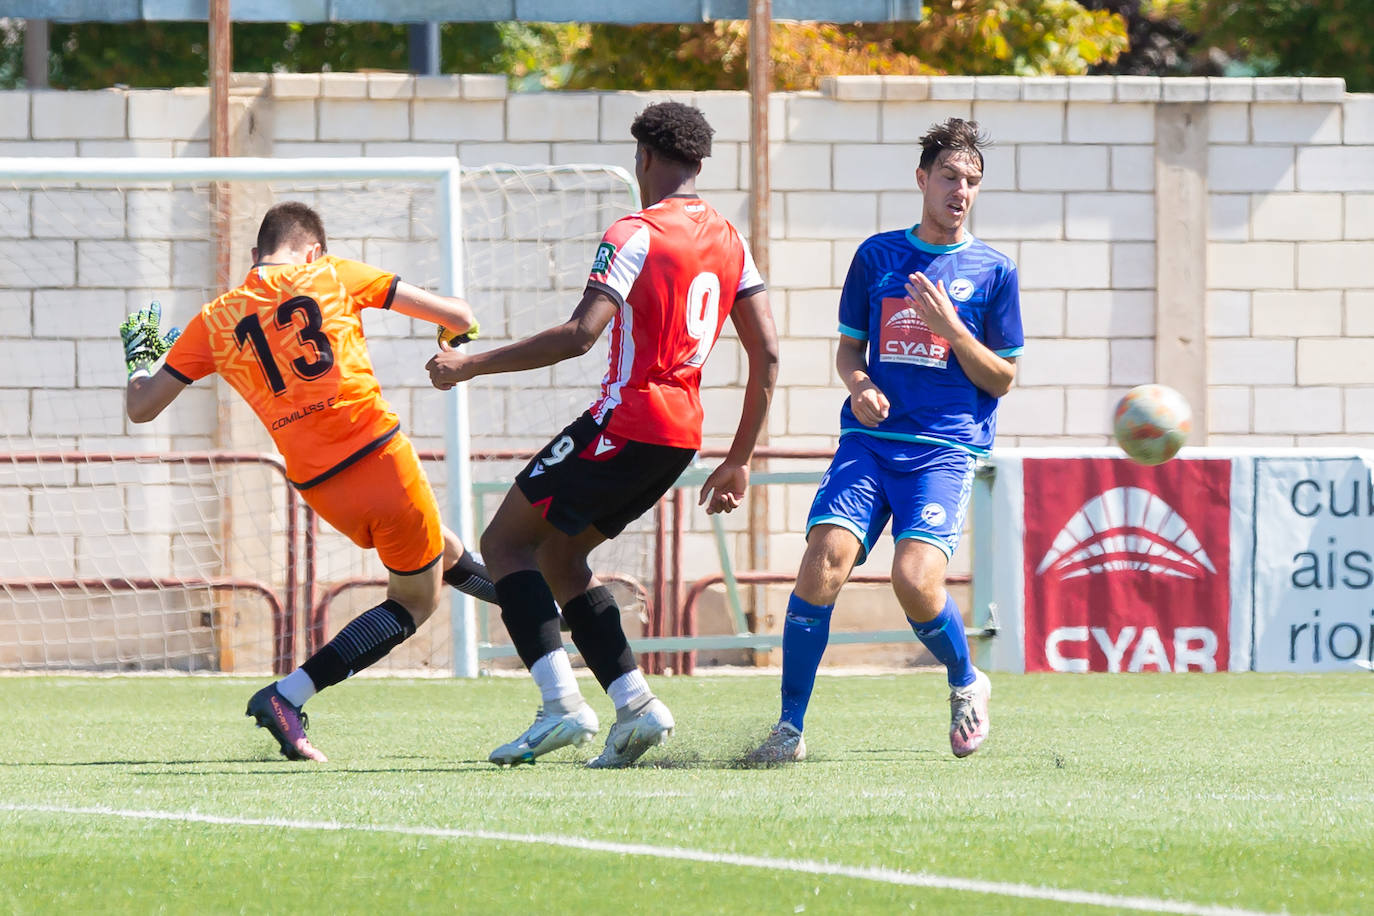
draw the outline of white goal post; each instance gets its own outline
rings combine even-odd
[[[604,165],[462,167],[456,158],[0,159],[0,238],[12,252],[0,261],[0,357],[31,377],[0,383],[1,445],[13,462],[0,470],[0,499],[7,516],[26,518],[0,529],[0,549],[8,535],[14,559],[0,567],[0,583],[27,583],[0,591],[0,669],[83,667],[124,670],[158,667],[159,647],[127,649],[130,631],[144,644],[160,638],[134,619],[141,610],[116,595],[94,595],[105,581],[136,589],[175,578],[155,563],[119,564],[135,547],[95,546],[97,538],[124,538],[175,558],[218,551],[224,568],[246,548],[189,543],[170,522],[146,523],[151,493],[165,494],[165,518],[193,517],[201,542],[242,523],[244,513],[222,519],[213,506],[231,499],[238,484],[207,484],[201,455],[167,471],[158,455],[217,453],[224,444],[210,422],[190,435],[165,428],[150,434],[145,449],[128,449],[112,414],[122,382],[103,361],[119,363],[116,327],[142,297],[175,296],[180,304],[170,323],[183,323],[192,308],[238,281],[247,266],[245,232],[254,231],[264,205],[289,196],[306,199],[322,211],[332,252],[369,261],[440,293],[472,296],[484,330],[497,340],[524,335],[549,319],[521,307],[538,296],[560,299],[563,316],[576,304],[566,297],[576,274],[584,281],[595,244],[584,241],[639,204],[635,182],[623,168]],[[468,545],[474,545],[472,468],[473,413],[466,384],[443,396],[443,429],[420,404],[439,403],[439,392],[418,393],[416,342],[434,339],[406,319],[397,329],[384,328],[379,341],[404,353],[393,361],[404,386],[394,389],[379,365],[384,395],[402,392],[398,411],[423,453],[425,441],[442,441],[446,470],[430,479],[446,496],[446,519]],[[109,604],[108,650],[62,654],[34,642],[48,639],[61,608],[79,599]],[[450,611],[452,674],[477,675],[479,630],[472,599],[455,593]],[[261,531],[246,531],[246,540],[278,543],[295,518],[289,493],[285,510],[272,506]],[[298,588],[294,541],[269,575],[292,601]],[[225,601],[209,597],[203,606],[164,605],[161,611],[219,622]],[[518,451],[557,429],[506,430],[501,442]],[[217,395],[218,427],[244,425],[243,411]],[[483,414],[507,416],[516,402],[554,399],[497,394],[502,400]],[[508,271],[515,280],[472,279],[474,262],[487,272]],[[548,376],[552,389],[586,387],[587,380]],[[296,633],[274,633],[275,666]],[[278,480],[252,502],[275,502],[284,488]],[[217,646],[193,651],[232,659],[234,651],[195,634]],[[141,452],[133,470],[119,470],[122,451]],[[198,569],[191,578],[211,588],[229,587]],[[14,639],[18,663],[7,666],[2,644]],[[161,666],[215,669],[212,663],[174,661]],[[309,626],[315,596],[305,596],[301,621]],[[402,266],[417,261],[423,251],[418,277]],[[335,223],[347,226],[335,248]],[[5,601],[19,609],[6,621]],[[520,209],[523,200],[551,202]],[[71,301],[70,317],[56,317]]]

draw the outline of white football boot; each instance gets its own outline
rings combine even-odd
[[[653,698],[641,713],[627,722],[618,722],[611,728],[602,753],[587,763],[588,768],[623,768],[633,763],[652,747],[661,744],[673,733],[675,722],[669,709],[658,698]]]
[[[523,763],[533,763],[537,757],[566,746],[585,744],[599,731],[599,722],[595,713],[589,705],[584,702],[578,708],[566,713],[545,712],[542,706],[537,710],[533,724],[516,739],[493,750],[489,756],[490,762],[503,766],[511,766]]]
[[[949,698],[951,709],[950,741],[954,755],[960,758],[967,757],[979,749],[990,729],[989,704],[991,693],[991,685],[988,678],[982,671],[975,668],[975,681],[968,686],[952,689]]]

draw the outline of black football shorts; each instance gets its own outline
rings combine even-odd
[[[626,526],[652,508],[687,468],[696,453],[694,449],[639,442],[604,431],[610,415],[600,424],[587,411],[570,424],[533,458],[516,478],[516,486],[556,529],[572,537],[591,526],[608,539],[616,537]]]

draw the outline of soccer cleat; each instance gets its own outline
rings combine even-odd
[[[675,724],[672,714],[660,700],[653,698],[642,712],[634,718],[624,723],[618,722],[610,729],[602,754],[586,763],[589,768],[624,768],[637,761],[649,748],[663,743],[673,732]]]
[[[989,679],[982,671],[975,669],[975,680],[967,686],[952,689],[949,698],[951,709],[950,741],[954,755],[959,758],[967,757],[979,749],[990,729],[989,706],[991,687]]]
[[[775,765],[803,761],[807,755],[806,745],[801,732],[789,722],[783,721],[773,727],[767,739],[745,757],[745,762],[754,765]]]
[[[311,760],[319,762],[328,762],[326,756],[312,746],[306,735],[308,717],[300,708],[293,705],[280,694],[274,683],[263,688],[254,694],[248,703],[245,715],[255,718],[258,727],[266,728],[277,741],[283,756],[290,760]]]
[[[538,709],[533,723],[528,729],[513,741],[498,747],[489,754],[490,762],[503,766],[511,766],[523,763],[533,763],[537,757],[566,746],[585,744],[599,731],[599,724],[596,714],[584,701],[577,709],[567,713],[545,712],[542,706]]]

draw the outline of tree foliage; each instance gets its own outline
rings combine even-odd
[[[52,23],[49,36],[51,85],[58,88],[95,89],[121,85],[138,88],[163,88],[207,85],[209,61],[208,28],[203,22]],[[409,38],[407,25],[380,23],[234,23],[232,37],[233,69],[239,72],[335,72],[409,69]],[[447,72],[503,72],[509,64],[502,24],[452,24],[441,26],[441,68]],[[19,86],[23,68],[16,63],[22,55],[22,40],[6,41],[0,49],[0,88]]]
[[[775,23],[770,48],[777,89],[814,89],[822,76],[841,74],[987,74],[1038,75],[1087,73],[1344,76],[1351,91],[1374,91],[1374,0],[927,0],[922,22],[870,24]],[[747,23],[717,22],[700,24],[627,26],[536,23],[451,23],[441,26],[441,71],[505,73],[514,88],[681,89],[743,89],[747,84]],[[203,22],[53,23],[50,29],[50,82],[59,88],[158,87],[207,85],[207,28]],[[410,69],[408,26],[382,23],[234,24],[233,63],[237,71],[302,72]],[[22,85],[22,28],[18,20],[0,20],[0,89]]]
[[[814,89],[822,76],[837,74],[1032,74],[1081,73],[1094,64],[1115,58],[1126,46],[1123,21],[1107,12],[1088,10],[1074,0],[930,0],[924,22],[901,24],[841,25],[818,23],[777,23],[772,30],[772,59],[778,89]],[[704,24],[627,26],[541,23],[447,24],[441,28],[442,69],[446,72],[496,72],[508,74],[515,88],[696,89],[741,89],[747,84],[747,23],[717,22]],[[51,83],[57,87],[84,89],[112,86],[157,87],[206,85],[208,81],[208,34],[203,22],[54,23],[50,31]],[[381,23],[236,23],[233,27],[233,69],[243,72],[288,72],[405,70],[409,68],[407,26]],[[0,45],[0,83],[18,85],[21,43],[11,40]]]
[[[822,76],[848,74],[987,74],[1032,75],[1077,74],[1124,51],[1127,45],[1124,22],[1109,12],[1088,10],[1073,0],[931,0],[922,22],[845,25],[814,23],[775,23],[770,47],[775,89],[814,89]],[[627,89],[742,89],[747,83],[747,23],[719,22],[696,25],[622,26],[589,26],[587,43],[575,54],[566,86],[578,88]]]
[[[1170,75],[1283,76],[1324,76],[1345,78],[1349,91],[1374,92],[1374,0],[1324,0],[1304,3],[1291,0],[1079,0],[1087,7],[1114,12],[1127,23],[1131,49],[1111,64],[1094,68],[1094,72]]]
[[[1198,47],[1219,51],[1229,59],[1228,74],[1344,77],[1350,92],[1374,92],[1374,3],[1369,0],[1321,0],[1317,2],[1293,2],[1289,0],[1155,0],[1154,5],[1161,14],[1174,16],[1199,37]]]

